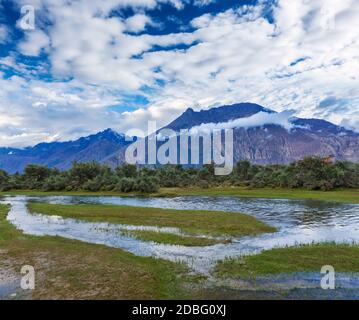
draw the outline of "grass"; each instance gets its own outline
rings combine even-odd
[[[20,270],[23,265],[31,265],[35,267],[36,277],[36,288],[29,298],[36,299],[186,299],[203,298],[210,299],[257,298],[261,293],[226,287],[219,280],[218,285],[207,286],[205,277],[197,275],[189,276],[187,268],[183,265],[157,259],[136,256],[118,249],[56,237],[42,237],[26,235],[17,229],[7,221],[6,217],[9,207],[0,204],[0,269],[4,277],[9,270],[20,276]],[[215,275],[221,278],[240,278],[245,279],[274,274],[307,271],[314,271],[319,272],[323,265],[332,265],[337,272],[359,272],[359,246],[349,245],[337,245],[329,243],[268,250],[257,255],[222,261],[214,268]],[[264,298],[272,297],[275,291],[265,293]]]
[[[327,265],[333,266],[336,272],[359,272],[359,246],[355,245],[344,244],[340,245],[332,243],[324,243],[322,244],[316,244],[291,247],[268,250],[256,255],[243,257],[238,259],[228,259],[218,263],[214,271],[217,276],[224,278],[240,278],[245,279],[284,273],[307,272],[320,272],[322,266]]]
[[[258,198],[281,199],[307,199],[327,201],[331,201],[353,203],[359,203],[359,189],[347,189],[331,191],[315,191],[300,189],[261,188],[256,188],[254,189],[242,187],[220,187],[218,188],[211,188],[207,189],[191,188],[186,189],[178,188],[165,188],[160,190],[160,194],[163,196],[167,195],[168,196],[231,196],[247,198]]]
[[[178,210],[125,206],[82,204],[78,205],[62,205],[33,202],[28,204],[29,211],[36,213],[61,216],[65,218],[71,218],[80,219],[92,222],[107,222],[121,224],[167,227],[175,227],[188,234],[203,234],[215,236],[243,236],[254,235],[267,232],[275,232],[277,229],[260,221],[255,218],[244,214],[236,213],[213,211],[202,211]]]
[[[20,270],[23,265],[33,265],[36,273],[36,288],[32,293],[31,298],[36,299],[181,299],[190,297],[185,286],[187,268],[182,265],[162,260],[145,257],[139,257],[121,250],[57,237],[41,237],[25,235],[10,224],[5,218],[9,208],[0,204],[0,267],[1,271],[10,270],[20,277]]]
[[[230,240],[221,240],[211,239],[203,237],[183,236],[168,233],[156,232],[154,231],[133,230],[129,231],[125,231],[124,233],[137,239],[145,241],[152,241],[158,243],[168,244],[172,245],[193,246],[208,246],[217,244],[222,243],[230,243]]]
[[[147,195],[149,194],[132,194],[110,191],[93,192],[83,191],[74,191],[68,192],[64,191],[58,192],[48,192],[28,190],[20,190],[0,192],[0,195],[17,195],[40,196],[72,195],[83,196],[131,196],[135,195],[146,196],[163,197],[167,196],[171,197],[178,196],[231,196],[253,198],[304,199],[310,199],[326,201],[331,201],[353,203],[359,203],[359,189],[346,189],[330,191],[313,191],[301,189],[262,188],[230,187],[214,187],[206,189],[194,188],[162,188],[158,193]]]
[[[0,196],[14,196],[18,195],[33,196],[85,196],[128,196],[139,195],[148,196],[148,194],[138,193],[125,193],[114,191],[100,191],[96,192],[86,191],[52,191],[30,190],[11,190],[9,191],[0,191]]]

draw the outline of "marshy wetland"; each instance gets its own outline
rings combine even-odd
[[[359,204],[351,203],[296,199],[245,198],[234,196],[121,197],[117,196],[18,196],[2,196],[1,236],[0,241],[2,275],[0,280],[5,288],[1,294],[3,298],[22,298],[24,293],[8,284],[5,280],[14,278],[22,264],[33,264],[38,275],[38,287],[25,297],[32,298],[153,298],[309,298],[358,298],[359,247],[354,244],[359,240]],[[320,289],[320,270],[323,265],[333,265],[337,272],[338,289],[330,292]]]

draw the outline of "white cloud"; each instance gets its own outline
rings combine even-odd
[[[7,41],[8,39],[9,34],[8,31],[7,27],[4,25],[0,25],[0,43],[3,43]]]
[[[194,0],[193,4],[196,6],[197,6],[201,7],[206,6],[217,1],[218,0]]]
[[[197,126],[191,128],[190,132],[195,134],[202,132],[207,132],[209,133],[215,130],[231,129],[238,128],[246,128],[259,127],[267,125],[278,125],[285,128],[285,129],[290,130],[293,126],[290,120],[295,112],[287,110],[280,113],[275,113],[259,112],[249,117],[245,118],[241,118],[233,120],[223,123],[208,123]]]
[[[167,46],[194,41],[192,35],[178,34],[160,36],[140,35],[139,36],[125,34],[128,30],[136,32],[140,31],[151,22],[144,14],[138,14],[126,20],[116,17],[108,17],[109,13],[118,6],[130,6],[130,1],[94,1],[90,4],[86,1],[76,1],[70,6],[65,3],[45,1],[49,14],[48,18],[54,24],[47,30],[51,41],[48,50],[53,73],[58,78],[68,78],[73,77],[81,81],[95,85],[107,85],[126,90],[136,90],[145,85],[151,85],[154,81],[154,75],[153,70],[139,59],[132,59],[155,46],[153,45]],[[34,42],[35,34],[30,32],[28,38],[18,46],[24,53],[33,54],[40,53],[41,48],[47,44],[45,37],[37,36]],[[153,7],[158,3],[154,1],[149,1],[139,0],[131,3],[132,6]]]
[[[273,14],[273,23],[268,22],[263,16],[267,7],[266,0],[255,6],[243,6],[215,14],[208,14],[194,19],[191,24],[196,31],[155,36],[146,34],[146,27],[150,22],[147,11],[165,2],[170,3],[181,10],[188,1],[144,0],[75,1],[70,6],[69,1],[36,0],[41,21],[41,8],[47,7],[47,17],[52,23],[44,32],[37,28],[36,33],[29,32],[19,47],[23,53],[35,56],[44,51],[48,52],[52,75],[57,81],[52,83],[38,80],[25,80],[20,78],[0,79],[1,113],[2,117],[17,117],[15,127],[27,132],[28,141],[38,141],[46,136],[65,139],[107,127],[114,127],[124,132],[133,127],[145,128],[148,120],[156,120],[159,126],[165,125],[176,117],[187,107],[201,108],[237,102],[250,101],[278,111],[292,109],[296,111],[296,116],[322,118],[340,124],[346,124],[359,128],[359,56],[359,2],[355,0],[279,0],[271,7]],[[106,107],[122,103],[122,97],[129,94],[142,94],[150,101],[149,107],[122,114],[107,112]],[[135,16],[127,20],[109,15],[112,10],[130,6],[134,9]],[[0,60],[3,64],[18,71],[25,70],[27,79],[36,71],[24,68],[10,56]],[[176,45],[189,45],[188,49],[176,49]],[[130,29],[141,34],[126,34]],[[331,96],[334,103],[326,103]],[[30,132],[38,132],[37,138]],[[150,90],[143,91],[143,86]]]
[[[144,31],[147,25],[149,25],[153,24],[153,23],[150,17],[144,14],[137,14],[133,16],[127,19],[126,19],[125,23],[128,31],[137,33],[138,32]]]
[[[357,72],[359,68],[359,60],[357,54],[359,47],[359,4],[355,1],[332,1],[332,14],[335,18],[335,29],[325,28],[317,20],[322,21],[322,15],[327,1],[290,1],[282,0],[274,10],[275,23],[271,24],[262,17],[260,6],[242,8],[215,15],[205,15],[194,20],[192,24],[199,29],[194,33],[200,44],[185,51],[179,52],[153,53],[147,55],[148,60],[159,59],[163,77],[172,80],[154,100],[154,105],[167,99],[176,100],[184,106],[199,105],[200,107],[245,101],[251,101],[279,111],[289,108],[295,109],[298,116],[309,117],[320,117],[339,124],[344,119],[349,117],[358,119],[359,87]],[[321,101],[331,95],[336,96],[338,100],[349,100],[347,104],[323,110],[318,107]]]
[[[30,56],[38,56],[41,52],[42,50],[47,48],[49,44],[49,38],[43,31],[39,30],[35,30],[33,31],[29,31],[26,33],[26,37],[25,41],[21,42],[18,47],[20,52],[25,55]]]

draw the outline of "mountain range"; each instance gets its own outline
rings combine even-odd
[[[339,160],[347,160],[359,162],[359,133],[336,125],[324,120],[314,119],[291,118],[288,120],[291,126],[289,129],[275,122],[253,123],[253,117],[272,115],[279,115],[274,111],[256,104],[248,103],[239,103],[196,112],[191,108],[187,109],[183,114],[165,127],[178,132],[182,129],[188,129],[209,124],[220,124],[241,119],[241,123],[250,122],[251,126],[239,126],[234,129],[234,161],[247,159],[254,163],[261,164],[280,164],[298,160],[310,155],[324,156],[333,156]],[[73,141],[62,142],[42,143],[35,146],[21,149],[13,148],[0,148],[0,168],[10,173],[20,172],[29,164],[39,164],[58,168],[62,170],[70,167],[73,161],[83,162],[96,161],[107,164],[114,167],[123,163],[125,151],[130,142],[126,141],[124,134],[118,133],[111,129]]]

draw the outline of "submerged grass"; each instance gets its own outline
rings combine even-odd
[[[228,259],[218,263],[214,271],[217,276],[224,278],[240,278],[245,279],[276,274],[302,272],[320,272],[322,266],[329,265],[333,266],[336,272],[359,272],[359,245],[325,243],[320,244],[304,245],[292,247],[278,248],[266,251],[256,255],[248,256],[236,259]]]
[[[219,280],[218,285],[207,287],[205,283],[206,278],[197,275],[189,276],[187,268],[183,265],[157,259],[136,256],[118,249],[56,237],[42,237],[26,235],[17,229],[7,221],[6,217],[9,207],[0,204],[0,270],[12,269],[15,273],[19,273],[22,266],[26,264],[34,266],[36,274],[36,288],[32,293],[31,298],[36,299],[182,299],[203,298],[210,299],[257,298],[259,293],[255,291],[248,292],[223,286]],[[257,255],[222,261],[215,267],[214,274],[221,278],[240,278],[245,279],[274,274],[308,271],[314,271],[319,272],[323,265],[331,265],[339,272],[359,272],[359,246],[353,245],[338,245],[330,243],[326,243],[269,250]],[[270,291],[263,296],[271,299],[276,292]],[[102,206],[98,206],[93,210],[101,210]],[[58,208],[60,212],[69,208]],[[137,236],[152,237],[148,234]],[[44,211],[52,208],[45,206]]]
[[[62,205],[33,202],[28,204],[28,208],[32,212],[49,215],[56,215],[68,218],[80,219],[93,222],[107,222],[121,224],[150,226],[169,227],[173,227],[178,228],[189,234],[203,234],[215,236],[243,236],[254,235],[267,232],[275,232],[276,228],[268,225],[250,216],[238,213],[214,211],[192,210],[179,210],[139,207],[85,204],[75,205]]]
[[[124,231],[124,234],[134,237],[137,239],[145,241],[152,241],[158,243],[168,244],[172,245],[193,246],[208,246],[217,244],[222,243],[230,243],[230,240],[221,240],[211,239],[203,237],[185,236],[167,233],[152,231],[134,230],[129,231]]]

